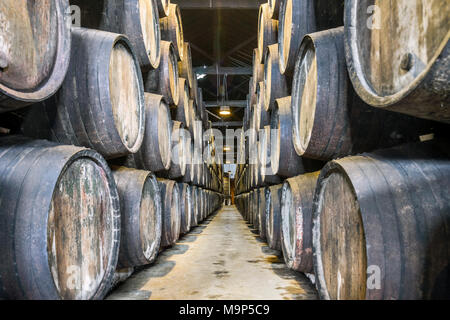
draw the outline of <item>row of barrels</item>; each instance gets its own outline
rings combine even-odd
[[[7,27],[0,32],[10,46],[8,54],[1,52],[0,113],[33,104],[21,112],[19,133],[37,139],[45,139],[64,144],[86,147],[97,151],[108,160],[122,159],[118,162],[140,169],[149,170],[160,176],[192,183],[218,192],[222,187],[217,173],[221,170],[217,165],[204,164],[203,153],[206,147],[203,141],[204,130],[210,127],[201,92],[193,73],[189,42],[184,42],[180,8],[169,1],[138,0],[100,1],[70,0],[59,0],[30,5],[26,2],[5,1],[1,8]],[[49,80],[53,86],[41,99],[24,99],[3,88],[3,81],[6,87],[17,89],[13,84],[22,86],[21,90],[29,93],[34,90],[21,78],[35,79],[34,85],[44,88],[43,79]],[[70,26],[70,10],[74,7],[78,8],[81,28]],[[25,40],[31,51],[36,52],[35,61],[28,61],[30,55],[24,55],[23,44]],[[50,25],[56,25],[61,28],[59,34],[51,33]],[[64,57],[64,67],[55,61]],[[23,20],[30,20],[32,24],[23,24]],[[8,123],[0,122],[8,130]],[[53,78],[57,75],[59,80],[57,84]],[[49,21],[40,19],[47,16]],[[43,71],[55,73],[50,75]],[[29,39],[21,39],[27,35]]]
[[[291,269],[305,273],[314,274],[316,286],[321,299],[448,299],[450,295],[450,228],[450,195],[448,191],[450,183],[450,156],[448,145],[434,142],[426,142],[406,145],[331,161],[320,171],[300,175],[288,179],[282,184],[256,189],[236,196],[236,204],[243,217],[256,228],[272,249],[282,251],[286,265]]]
[[[2,45],[0,49],[0,114],[0,186],[0,224],[1,252],[0,299],[102,299],[125,270],[152,263],[160,250],[171,245],[222,205],[221,166],[204,162],[203,151],[206,147],[203,136],[208,124],[200,89],[193,74],[189,43],[184,41],[179,7],[166,0],[77,1],[54,0],[41,2],[3,1],[0,6]],[[70,26],[78,13],[81,27]],[[20,119],[18,129],[11,116]]]
[[[0,264],[0,299],[102,299],[111,289],[116,269],[120,269],[152,264],[162,249],[172,246],[178,239],[200,223],[221,206],[222,200],[221,194],[184,183],[156,177],[148,171],[108,165],[101,155],[90,149],[63,145],[43,140],[33,140],[20,136],[0,137],[0,237],[2,245],[0,251],[2,258]]]
[[[300,103],[320,95],[310,91],[314,83],[305,88],[303,83],[310,77],[315,78],[317,90],[331,90],[331,94],[323,92],[327,99],[340,99],[333,95],[334,86],[341,86],[348,82],[362,101],[376,110],[386,110],[398,112],[425,119],[446,123],[450,123],[449,78],[448,65],[449,53],[450,23],[448,19],[450,12],[450,6],[438,0],[412,2],[407,0],[385,3],[371,1],[345,0],[332,1],[322,0],[271,0],[260,6],[258,30],[258,48],[254,51],[253,68],[253,78],[250,84],[250,107],[255,103],[259,82],[264,80],[264,106],[266,110],[272,109],[276,99],[290,95],[291,91],[297,91],[299,97],[291,104],[301,110]],[[343,26],[342,36],[336,49],[331,50],[332,40],[309,35]],[[343,67],[349,72],[342,76],[340,70],[335,76],[335,80],[325,87],[321,87],[321,77]],[[339,94],[344,95],[345,91],[342,86]],[[311,104],[323,102],[313,100]],[[329,57],[328,63],[322,62]],[[399,15],[398,11],[406,14]]]
[[[288,268],[313,275],[321,299],[430,299],[450,297],[449,205],[450,157],[448,151],[449,95],[448,38],[450,5],[431,0],[425,8],[423,2],[398,1],[394,3],[348,0],[344,1],[272,0],[261,6],[259,14],[258,47],[254,50],[253,69],[239,150],[240,164],[237,169],[235,184],[237,206],[244,218],[256,228],[272,249],[281,251]]]

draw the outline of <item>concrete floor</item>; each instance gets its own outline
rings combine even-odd
[[[194,300],[290,300],[317,299],[316,291],[308,279],[303,275],[287,269],[279,253],[270,249],[246,223],[233,205],[223,208],[220,212],[210,217],[201,225],[195,228],[178,242],[176,246],[161,253],[155,264],[138,271],[109,295],[108,299],[114,300],[122,299],[181,300],[187,299]]]

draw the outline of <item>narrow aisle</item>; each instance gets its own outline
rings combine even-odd
[[[217,214],[212,216],[181,239],[176,246],[161,253],[155,264],[136,273],[110,295],[107,299],[172,299],[176,300],[187,299],[197,300],[204,299],[233,300],[254,299],[263,300],[272,299],[276,300],[283,299],[287,300],[318,299],[315,290],[307,278],[301,274],[288,270],[283,262],[282,257],[278,257],[276,252],[267,247],[251,229],[242,218],[234,206],[224,208]]]

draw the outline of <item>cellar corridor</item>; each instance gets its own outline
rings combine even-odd
[[[132,277],[112,291],[107,300],[137,300],[164,300],[168,299],[179,300],[191,299],[196,300],[210,299],[215,300],[246,300],[250,298],[257,300],[275,300],[279,299],[290,300],[317,299],[316,293],[310,281],[302,274],[287,269],[282,257],[268,247],[242,218],[234,206],[223,208],[179,240],[176,245],[160,254],[155,263],[134,273]]]

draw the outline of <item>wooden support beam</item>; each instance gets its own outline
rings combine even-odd
[[[226,101],[222,103],[223,102],[211,101],[206,101],[205,103],[207,108],[213,108],[223,106],[237,107],[241,108],[245,108],[247,105],[247,101],[245,100],[236,100],[232,101]]]
[[[243,123],[244,122],[238,121],[229,121],[227,122],[212,122],[212,127],[242,127]]]
[[[262,3],[267,3],[267,0],[172,0],[171,2],[175,3],[179,5],[181,9],[246,9],[257,10]]]
[[[194,68],[194,70],[196,74],[217,75],[225,75],[223,74],[232,75],[252,75],[253,73],[252,67],[221,67],[217,68],[216,66],[210,66],[208,67],[198,67]]]

